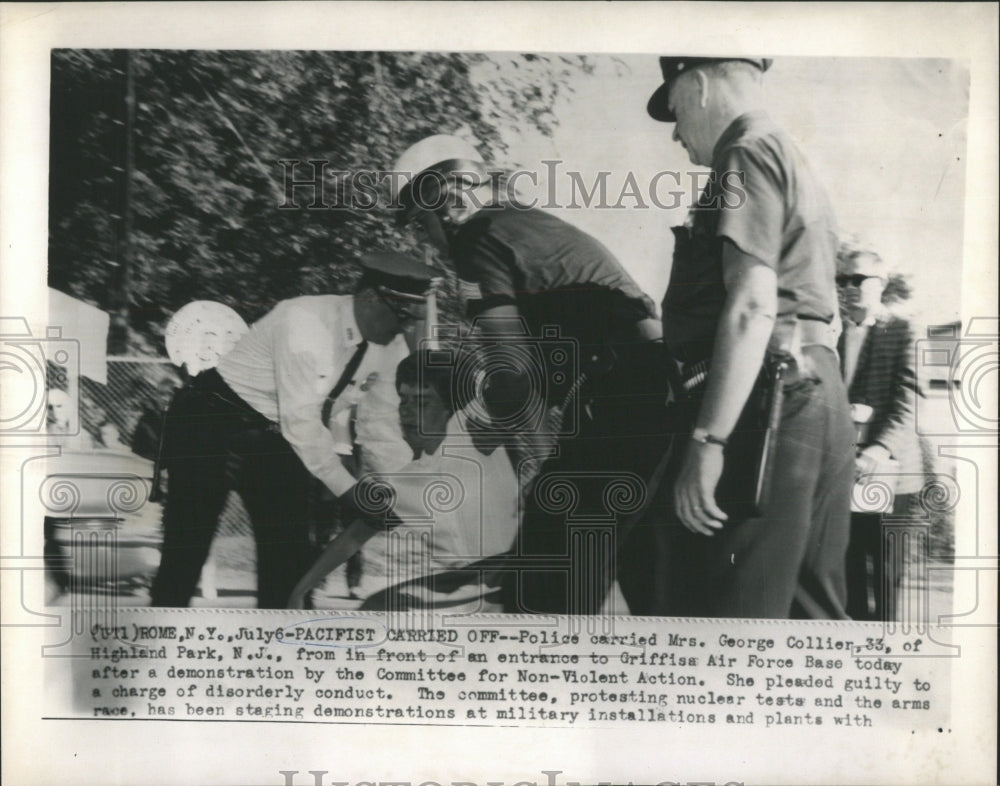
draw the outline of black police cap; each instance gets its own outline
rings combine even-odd
[[[421,261],[409,255],[391,251],[375,251],[364,255],[361,260],[363,274],[362,281],[367,284],[383,286],[404,293],[415,295],[424,295],[431,287],[434,271]]]
[[[731,61],[737,61],[748,62],[763,71],[768,71],[774,60],[765,58],[761,59],[726,57],[707,58],[703,57],[672,57],[662,56],[659,60],[664,82],[653,94],[650,98],[647,105],[647,112],[653,119],[663,122],[676,122],[676,116],[670,111],[668,99],[670,88],[676,78],[687,71],[698,67],[720,62]]]

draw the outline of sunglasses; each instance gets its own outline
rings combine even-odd
[[[870,278],[878,278],[875,276],[870,276],[862,274],[855,274],[851,275],[838,275],[835,279],[837,285],[842,287],[850,285],[856,287],[860,287],[864,281]]]

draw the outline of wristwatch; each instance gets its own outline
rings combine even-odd
[[[722,447],[726,447],[728,443],[726,439],[714,435],[710,433],[705,429],[701,428],[695,428],[691,435],[691,439],[696,442],[703,444],[711,444],[718,445]]]

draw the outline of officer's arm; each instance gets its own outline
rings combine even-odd
[[[481,310],[476,318],[476,324],[487,336],[494,336],[504,334],[510,335],[520,316],[517,306],[513,304],[500,304]]]
[[[376,475],[366,475],[338,498],[342,519],[351,522],[326,548],[321,556],[297,584],[289,600],[289,608],[301,608],[306,594],[319,584],[326,575],[337,568],[364,546],[375,534],[400,525],[407,514],[408,497],[405,486],[399,485],[403,478],[397,478],[395,483],[391,485]],[[418,503],[418,509],[422,514],[424,506]],[[410,506],[415,503],[409,498]],[[422,504],[423,494],[419,498]]]
[[[771,333],[777,307],[776,273],[761,261],[741,251],[726,239],[723,250],[723,271],[727,297],[717,330],[706,392],[696,424],[715,437],[726,439],[735,426],[757,377]],[[728,518],[715,501],[715,492],[726,460],[719,444],[691,441],[674,492],[676,510],[681,520],[691,531],[709,536]]]
[[[356,553],[376,534],[377,530],[357,519],[328,544],[319,558],[301,579],[296,583],[288,602],[288,608],[302,608],[307,594],[322,582],[325,577]]]
[[[727,438],[736,425],[760,370],[773,328],[777,310],[777,277],[774,270],[753,256],[744,253],[727,239],[723,249],[723,271],[727,297],[716,335],[707,387],[696,425],[721,438]]]
[[[510,245],[488,231],[477,237],[474,243],[457,256],[456,263],[461,297],[466,302],[467,316],[473,319],[481,331],[489,335],[512,332],[520,315],[517,306],[517,285],[516,280],[520,278],[518,257]]]
[[[532,394],[530,369],[516,370],[509,365],[513,356],[505,355],[504,362],[495,368],[491,368],[491,362],[488,355],[483,358],[484,367],[488,372],[488,382],[483,394],[484,402],[490,415],[499,420],[506,422],[517,413],[525,410],[525,403]],[[520,314],[516,304],[499,304],[480,311],[476,319],[476,325],[486,339],[507,337],[509,341],[512,335],[517,336]]]
[[[727,437],[734,428],[760,370],[777,312],[777,271],[782,251],[785,218],[787,185],[784,170],[772,156],[737,146],[727,156],[718,171],[745,173],[742,182],[745,197],[736,209],[720,209],[716,234],[723,242],[723,276],[727,297],[716,334],[706,394],[696,425],[721,438]]]
[[[307,469],[336,495],[341,495],[355,483],[354,478],[341,463],[332,434],[322,423],[321,410],[325,394],[319,387],[320,369],[331,378],[336,369],[326,369],[323,364],[329,365],[333,356],[333,346],[326,329],[308,314],[290,310],[280,329],[276,333],[273,348],[279,420],[282,434],[291,445]]]

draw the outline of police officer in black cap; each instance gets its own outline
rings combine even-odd
[[[258,608],[283,608],[294,585],[317,557],[309,538],[310,481],[314,477],[350,506],[355,479],[341,461],[338,442],[330,427],[353,401],[350,395],[373,371],[393,376],[405,333],[415,344],[425,317],[425,295],[432,282],[431,269],[413,258],[390,252],[376,252],[362,259],[362,274],[354,295],[305,296],[283,301],[254,325],[217,367],[201,372],[176,394],[167,414],[161,456],[171,475],[165,508],[162,561],[151,591],[154,606],[187,606],[196,588],[228,490],[234,482],[250,516],[257,546]]]
[[[669,286],[663,304],[664,337],[684,394],[688,440],[678,448],[674,480],[674,506],[681,523],[670,576],[675,585],[664,611],[675,614],[733,617],[845,618],[844,559],[848,536],[853,447],[849,412],[834,347],[836,227],[827,196],[790,137],[764,111],[762,83],[770,59],[661,57],[663,83],[649,99],[648,112],[656,120],[674,123],[673,136],[697,166],[711,167],[711,178],[684,226],[675,228],[675,251]]]
[[[563,408],[557,455],[544,463],[529,490],[521,454],[515,456],[526,497],[506,608],[513,612],[596,613],[601,607],[615,574],[614,536],[623,532],[615,526],[642,505],[646,482],[668,443],[664,427],[666,378],[655,308],[614,256],[594,238],[550,213],[521,205],[499,177],[493,178],[475,147],[454,136],[438,135],[422,139],[404,152],[396,163],[401,222],[420,222],[428,238],[444,251],[457,273],[460,291],[482,342],[483,398],[493,425],[509,432],[516,445],[541,430],[531,415],[539,407]],[[631,613],[648,613],[650,592],[657,566],[651,549],[641,544],[646,530],[634,530],[629,542],[616,544],[627,551],[619,577]],[[558,348],[573,345],[574,357]],[[575,503],[560,505],[563,493]],[[517,333],[522,320],[527,333]]]

